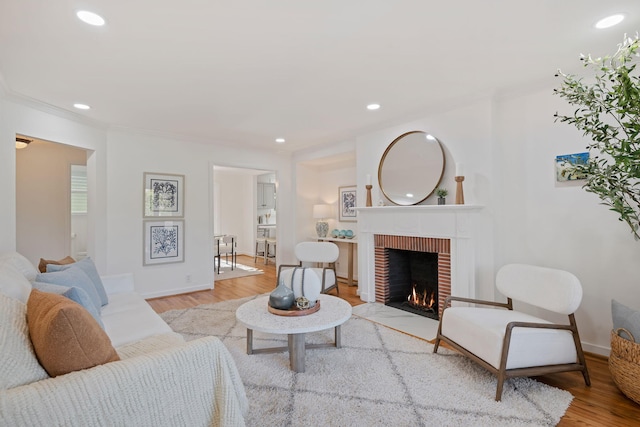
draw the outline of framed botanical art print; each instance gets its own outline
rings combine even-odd
[[[347,186],[339,187],[339,221],[350,221],[355,222],[357,213],[355,209],[357,205],[357,188],[354,184],[353,186]]]
[[[144,236],[143,265],[150,265],[170,263],[184,262],[184,220],[144,220]]]
[[[184,216],[184,175],[149,173],[144,172],[144,218],[163,217],[174,217],[178,218]]]

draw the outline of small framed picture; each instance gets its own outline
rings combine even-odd
[[[144,212],[143,216],[146,218],[161,217],[174,217],[178,218],[184,216],[184,175],[150,173],[144,172]]]
[[[143,266],[151,265],[184,262],[184,220],[144,220],[144,237]]]
[[[561,182],[577,180],[583,180],[587,179],[586,174],[576,170],[575,166],[577,165],[586,166],[589,161],[589,152],[584,152],[582,153],[578,153],[556,156],[556,181]]]
[[[339,187],[339,221],[357,221],[357,213],[355,209],[357,206],[357,187],[354,185],[350,186],[345,186]]]

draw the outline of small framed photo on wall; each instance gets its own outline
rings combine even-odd
[[[357,187],[354,185],[350,186],[345,186],[339,187],[339,221],[350,221],[354,222],[357,221],[357,212],[355,209],[357,206]]]
[[[184,175],[149,173],[144,172],[144,218],[163,217],[174,217],[178,218],[184,216]]]
[[[589,162],[589,152],[584,152],[582,153],[578,153],[556,156],[555,168],[556,172],[556,181],[559,182],[582,180],[587,179],[587,175],[576,169],[576,166],[586,166]]]
[[[144,235],[143,266],[151,265],[184,262],[184,220],[144,220]]]

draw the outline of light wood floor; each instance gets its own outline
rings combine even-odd
[[[573,394],[574,400],[558,426],[640,426],[640,406],[624,396],[616,387],[610,376],[606,359],[596,355],[587,354],[587,362],[592,382],[592,387],[586,387],[580,373],[564,373],[537,377],[536,379],[547,384],[569,391]],[[216,282],[214,290],[197,292],[147,300],[156,312],[192,307],[201,304],[219,302],[269,292],[276,286],[276,270],[272,262],[266,267],[260,259],[255,265],[251,257],[239,256],[239,263],[264,269],[265,274],[235,279],[229,279]],[[354,306],[363,303],[356,294],[357,287],[349,287],[341,282],[339,295]],[[335,296],[335,291],[329,292]]]

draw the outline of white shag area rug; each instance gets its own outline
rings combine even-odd
[[[265,272],[258,268],[253,267],[245,265],[238,263],[235,264],[233,270],[231,268],[231,261],[227,262],[224,260],[221,261],[220,268],[220,274],[218,274],[217,263],[216,259],[214,274],[214,280],[216,281],[239,278],[249,276],[262,274]]]
[[[290,370],[288,353],[246,355],[246,328],[236,321],[235,309],[253,297],[203,305],[188,309],[167,311],[161,315],[174,331],[181,333],[188,340],[208,335],[218,336],[230,351],[236,363],[245,386],[250,405],[247,426],[553,426],[557,424],[574,398],[570,393],[527,378],[506,380],[501,403],[494,400],[496,385],[495,377],[466,358],[446,349],[440,349],[438,354],[431,353],[433,346],[427,342],[355,316],[342,325],[342,348],[306,350],[306,373],[295,373]],[[272,335],[254,332],[254,348],[286,345],[286,335]],[[333,329],[307,335],[307,343],[333,342]]]

